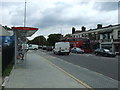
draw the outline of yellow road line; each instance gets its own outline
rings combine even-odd
[[[96,90],[94,89],[85,83],[75,77],[69,73],[64,70],[53,63],[47,60],[45,61],[47,61],[52,65],[54,66],[61,71],[65,73],[69,76],[73,78],[75,80],[83,85],[91,90]]]

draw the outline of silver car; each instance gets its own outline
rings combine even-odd
[[[71,52],[74,53],[79,53],[83,54],[84,52],[85,51],[79,48],[75,47],[71,49]]]

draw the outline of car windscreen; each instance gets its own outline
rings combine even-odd
[[[79,48],[76,48],[77,51],[83,51]]]
[[[106,52],[110,52],[110,50],[106,49],[103,50]]]

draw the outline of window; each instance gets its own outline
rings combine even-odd
[[[75,41],[75,38],[72,38],[71,41]]]
[[[96,40],[100,39],[99,38],[97,33],[95,37],[96,37]]]
[[[70,41],[70,39],[67,39],[67,41]]]
[[[107,39],[107,34],[103,34],[103,39]]]
[[[82,41],[82,38],[76,38],[75,41]]]
[[[74,47],[72,43],[70,46],[72,49]]]
[[[88,34],[86,34],[86,37],[88,37]]]
[[[95,34],[93,33],[91,33],[91,39],[94,40],[95,38]]]
[[[118,31],[118,38],[120,38],[120,31]]]
[[[88,44],[83,44],[79,46],[79,48],[88,49],[90,49],[90,45]]]
[[[107,37],[108,35],[107,39],[110,39],[110,33],[108,33],[108,34]]]
[[[31,43],[29,46],[30,47],[32,47]]]
[[[84,33],[85,37],[87,37],[86,33],[85,35]]]

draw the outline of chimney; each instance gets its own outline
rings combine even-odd
[[[73,26],[72,28],[72,34],[76,33],[75,32],[75,28]]]
[[[86,27],[82,26],[82,28],[81,26],[82,32],[86,31]]]
[[[102,28],[102,24],[97,24],[97,29],[101,29]]]

